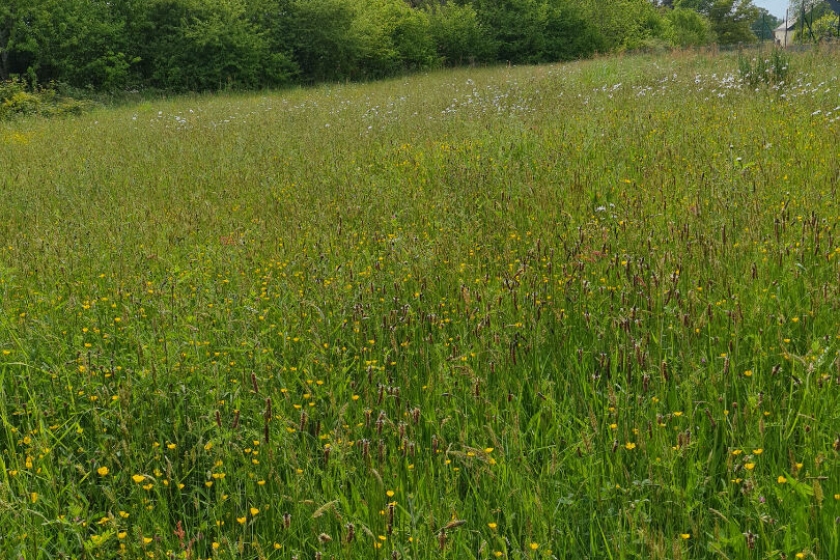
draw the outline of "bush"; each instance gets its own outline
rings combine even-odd
[[[678,7],[668,12],[666,16],[668,27],[665,35],[672,45],[678,47],[696,47],[710,44],[714,40],[710,22],[703,16],[694,10]]]
[[[31,90],[26,82],[18,78],[0,82],[0,121],[9,119],[19,116],[28,116],[37,115],[49,117],[81,114],[90,110],[95,106],[94,102],[74,99],[59,94],[57,85],[52,83],[47,86]]]
[[[361,37],[359,67],[363,78],[373,78],[387,76],[406,70],[432,67],[438,63],[434,41],[429,31],[429,21],[425,12],[412,9],[402,0],[360,0],[357,6],[356,16],[352,27],[357,37]]]
[[[147,8],[146,19],[138,29],[140,35],[150,38],[141,55],[144,73],[152,86],[177,91],[194,90],[212,90],[231,87],[253,88],[279,84],[289,80],[293,64],[281,53],[272,53],[266,35],[248,20],[243,0],[220,2],[213,0],[153,0]]]
[[[465,63],[484,62],[492,61],[495,57],[496,51],[490,36],[486,29],[480,24],[476,11],[471,5],[460,5],[453,3],[433,4],[427,6],[426,11],[430,24],[430,32],[436,46],[438,54],[446,65],[460,65]]]

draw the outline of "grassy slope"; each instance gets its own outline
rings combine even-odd
[[[0,126],[1,249],[0,254],[0,415],[0,548],[4,557],[165,557],[169,551],[191,557],[347,558],[508,557],[670,558],[840,556],[838,454],[838,213],[836,204],[838,72],[833,54],[799,54],[786,87],[749,90],[738,83],[736,59],[727,56],[641,57],[532,68],[454,71],[377,84],[256,95],[185,98],[58,121],[26,120]]]

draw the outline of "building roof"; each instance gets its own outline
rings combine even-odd
[[[780,32],[794,30],[798,22],[798,18],[792,18],[786,22],[782,22],[778,27],[773,30]]]

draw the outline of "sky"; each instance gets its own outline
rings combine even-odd
[[[786,10],[789,4],[789,0],[753,0],[753,4],[759,7],[762,7],[766,9],[772,14],[780,19],[784,19]]]

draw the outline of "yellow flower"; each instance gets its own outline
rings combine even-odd
[[[148,537],[144,537],[143,540],[143,544],[150,544],[153,540],[153,538]]]
[[[749,462],[747,463],[745,463],[744,466],[747,470],[753,470],[755,466],[755,463]]]
[[[119,539],[125,539],[127,535],[127,532],[123,531],[117,533],[118,540]]]
[[[691,534],[689,533],[682,533],[681,535],[680,533],[680,538],[687,540],[691,538]]]
[[[132,480],[136,483],[138,484],[142,483],[145,479],[144,475],[136,474],[132,476]]]
[[[245,524],[247,517],[243,516],[244,517],[237,517],[236,519],[239,524]]]
[[[255,507],[251,507],[249,511],[250,511],[251,515],[254,516],[258,515],[260,512],[260,510],[259,509]]]
[[[744,376],[747,377],[751,377],[753,374],[752,370],[747,370],[745,371],[744,372]]]
[[[628,450],[632,450],[636,448],[636,444],[631,442],[627,442],[624,447]]]
[[[788,481],[787,480],[784,476],[781,475],[777,478],[777,482],[780,484],[784,484]]]
[[[493,522],[489,522],[491,523],[488,523],[488,527],[491,529],[495,530],[497,527],[497,523]]]
[[[531,550],[536,551],[539,547],[541,545],[537,544],[539,543],[531,542],[529,546]]]
[[[212,542],[212,546],[213,550],[218,550],[220,546],[220,543],[216,542]]]
[[[387,492],[386,490],[386,496],[389,497],[389,498],[394,496],[395,494],[396,493],[392,490],[388,490]]]
[[[763,448],[753,449],[753,454],[758,455],[762,454],[763,452]]]
[[[109,474],[109,469],[107,466],[103,466],[99,468],[96,471],[99,476],[103,476],[103,477]]]

